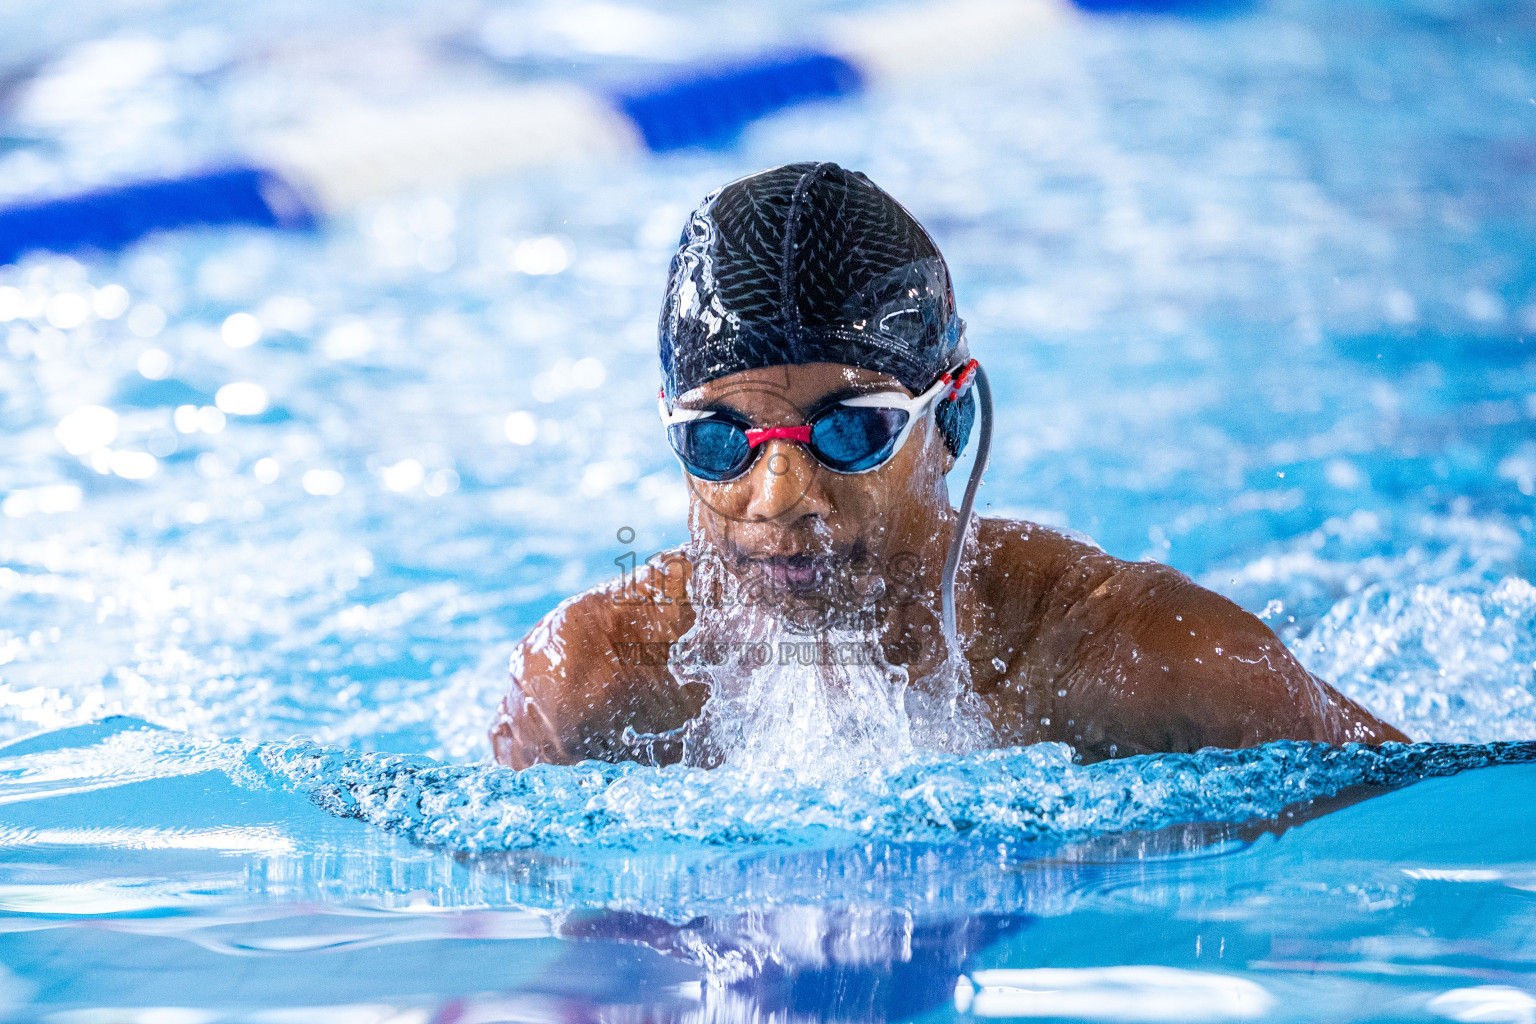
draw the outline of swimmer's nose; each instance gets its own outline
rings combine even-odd
[[[745,520],[758,522],[775,521],[785,524],[798,519],[824,517],[828,510],[818,471],[820,467],[804,445],[780,439],[773,439],[763,443],[757,458],[743,482],[749,495],[742,513]]]

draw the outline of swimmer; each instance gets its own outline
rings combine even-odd
[[[660,322],[661,420],[690,490],[690,544],[650,559],[633,574],[564,601],[530,632],[511,658],[511,687],[489,731],[497,762],[515,767],[589,759],[670,763],[685,757],[689,725],[700,720],[712,691],[678,667],[680,640],[699,637],[701,607],[727,590],[773,607],[814,640],[811,661],[857,657],[827,637],[873,636],[877,660],[903,669],[915,694],[959,679],[965,707],[986,721],[988,746],[1066,742],[1085,760],[1293,739],[1331,743],[1405,741],[1407,737],[1308,672],[1262,621],[1166,565],[1116,559],[1087,541],[1029,522],[971,516],[990,441],[991,399],[984,368],[971,356],[944,260],[928,234],[907,211],[866,177],[830,163],[800,163],[744,177],[709,195],[689,219],[672,265]],[[958,511],[952,506],[945,477],[966,445],[980,412],[975,466]],[[850,608],[854,631],[839,631],[838,612]],[[730,649],[729,629],[708,635]]]

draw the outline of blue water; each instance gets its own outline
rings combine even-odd
[[[0,275],[0,740],[0,890],[0,1005],[15,1017],[82,1020],[894,1019],[985,1015],[1128,1020],[1536,1020],[1532,738],[1536,740],[1536,353],[1524,339],[1536,331],[1536,18],[1513,5],[1285,1],[1202,19],[1091,17],[1014,54],[770,119],[726,151],[555,170],[380,201],[307,236],[212,230],[152,238],[118,256],[37,257]],[[1164,560],[1265,617],[1308,665],[1424,744],[1376,753],[1293,745],[1079,766],[1058,746],[899,762],[850,780],[598,765],[514,773],[485,767],[484,729],[511,645],[557,600],[684,536],[684,486],[654,424],[654,319],[666,262],[684,213],[703,193],[738,173],[809,155],[864,169],[931,227],[952,265],[971,338],[999,392],[999,434],[982,499],[989,509],[1087,533],[1115,555]],[[515,58],[477,59],[496,9],[377,8],[15,8],[0,17],[0,57],[49,86],[7,87],[0,130],[0,196],[29,195],[198,165],[304,103],[306,86],[397,92],[490,75],[630,75],[639,64],[700,52],[705,21],[657,7],[671,50],[615,52],[552,30],[548,8],[510,8],[545,26]],[[711,13],[710,30],[740,48],[794,37],[826,12],[801,5]]]

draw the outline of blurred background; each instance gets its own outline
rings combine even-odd
[[[928,225],[950,262],[973,347],[995,378],[1001,412],[985,511],[1087,533],[1115,555],[1166,561],[1263,615],[1314,667],[1421,739],[1528,737],[1536,720],[1531,498],[1536,492],[1536,321],[1536,14],[1529,5],[1468,0],[1260,0],[1226,3],[544,3],[12,2],[0,12],[0,730],[10,736],[120,712],[226,737],[308,736],[347,745],[478,759],[511,644],[559,600],[686,536],[684,483],[655,420],[655,322],[667,264],[687,211],[733,177],[789,160],[834,160],[869,174]]]

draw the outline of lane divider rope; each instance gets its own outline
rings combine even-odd
[[[564,82],[495,87],[394,106],[352,102],[316,109],[296,128],[249,140],[245,153],[223,165],[161,180],[134,182],[84,194],[0,208],[0,265],[35,250],[117,249],[155,231],[203,225],[243,225],[279,229],[307,229],[366,200],[561,162],[600,160],[730,144],[751,122],[800,103],[844,97],[947,68],[969,66],[987,57],[1016,57],[1074,19],[1074,8],[1065,0],[943,0],[902,9],[837,17],[823,23],[820,44],[689,68],[628,87],[599,91]],[[1097,9],[1133,0],[1076,0]]]

